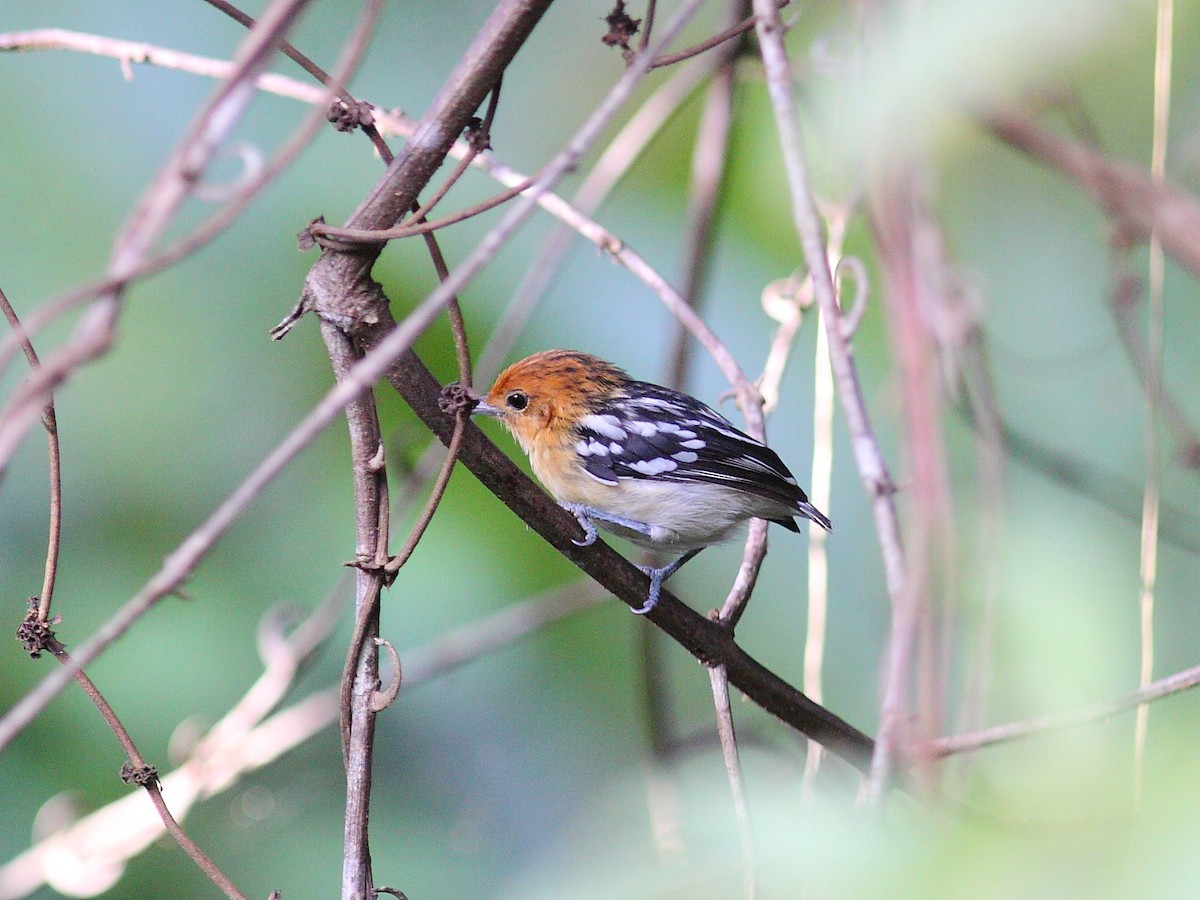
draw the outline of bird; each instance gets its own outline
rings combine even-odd
[[[651,579],[647,599],[634,613],[645,615],[656,607],[663,582],[704,548],[730,539],[749,518],[767,519],[798,533],[797,515],[832,532],[832,522],[812,504],[778,454],[693,396],[656,384],[635,380],[623,369],[595,356],[574,350],[557,349],[538,352],[507,367],[471,413],[495,418],[511,433],[528,456],[534,473],[560,506],[574,515],[585,536],[574,544],[586,547],[597,540],[597,527],[654,552],[661,558],[676,557],[662,566],[638,566]]]

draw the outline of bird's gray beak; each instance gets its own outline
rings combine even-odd
[[[494,417],[500,417],[505,413],[502,409],[493,406],[482,400],[481,399],[472,411],[471,415],[484,415]]]

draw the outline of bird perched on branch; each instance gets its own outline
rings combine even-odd
[[[591,355],[568,350],[549,350],[531,356],[507,368],[472,412],[498,418],[528,454],[534,472],[558,503],[575,516],[586,536],[575,544],[585,547],[596,540],[597,526],[664,555],[682,554],[662,567],[641,567],[651,581],[646,603],[634,612],[644,615],[657,605],[662,583],[704,547],[727,540],[749,518],[768,519],[798,533],[797,514],[831,531],[831,521],[814,507],[775,452],[746,434],[699,400],[668,388],[631,379],[622,369]]]

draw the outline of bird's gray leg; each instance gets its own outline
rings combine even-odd
[[[702,548],[696,548],[686,553],[668,565],[658,568],[647,566],[638,566],[638,568],[650,577],[650,589],[646,601],[642,607],[632,610],[635,614],[644,615],[654,609],[658,602],[662,583],[686,563],[699,553]]]
[[[572,541],[578,546],[588,546],[594,543],[597,538],[597,533],[594,521],[608,522],[648,536],[652,534],[651,526],[642,522],[621,516],[604,512],[593,507],[582,504],[561,502],[560,506],[574,515],[585,534],[583,541]]]

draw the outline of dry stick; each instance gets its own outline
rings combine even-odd
[[[319,222],[310,224],[308,230],[325,248],[342,250],[363,244],[375,244],[382,240],[393,240],[428,234],[485,213],[511,200],[533,184],[537,176],[533,176],[518,185],[497,194],[490,198],[439,219],[412,224],[403,224],[390,229],[375,231],[335,227]]]
[[[299,665],[321,644],[338,621],[343,601],[332,595],[303,624],[273,645],[265,670],[253,687],[197,745],[189,759],[161,778],[162,792],[171,797],[181,820],[198,799],[209,799],[234,786],[241,776],[264,767],[330,726],[338,717],[339,686],[322,689],[267,717],[293,684]],[[151,846],[164,832],[163,822],[133,793],[92,812],[40,842],[0,867],[0,898],[24,897],[36,891],[54,872],[62,876],[62,859],[78,860],[99,872],[111,872]],[[591,608],[608,599],[608,594],[590,580],[583,580],[510,605],[493,614],[450,631],[421,646],[405,651],[405,689],[423,684],[523,639],[548,625]]]
[[[803,657],[803,690],[817,702],[823,702],[822,674],[828,610],[828,532],[811,522],[808,529],[808,599]],[[811,503],[832,517],[832,460],[834,389],[829,361],[828,335],[825,329],[818,327],[814,364],[813,445],[810,483]],[[778,395],[778,381],[802,320],[803,308],[812,304],[812,281],[810,277],[797,290],[802,295],[789,306],[793,317],[782,321],[771,354],[780,360],[773,372],[774,385],[763,384],[765,396]],[[837,274],[843,261],[844,239],[849,217],[849,207],[840,207],[825,216],[828,223],[828,254],[831,269]],[[822,753],[820,744],[809,741],[805,759],[804,782],[806,789],[811,788],[820,765]],[[857,298],[850,308],[861,313],[869,287],[860,263],[854,273]],[[845,317],[842,324],[849,324],[851,317]]]
[[[203,873],[231,900],[245,900],[245,896],[186,833],[170,811],[163,798],[156,770],[146,762],[137,749],[131,737],[111,707],[84,671],[76,671],[73,677],[99,711],[125,751],[129,761],[122,769],[122,777],[127,783],[144,787],[166,830]],[[61,663],[70,666],[70,656],[56,639],[50,638],[46,646]]]
[[[1154,665],[1154,615],[1158,562],[1161,456],[1158,437],[1158,417],[1163,381],[1163,305],[1164,259],[1162,245],[1155,228],[1151,231],[1149,245],[1148,365],[1146,369],[1147,394],[1143,431],[1146,474],[1140,539],[1139,594],[1140,656],[1139,687],[1144,688],[1152,680]],[[1152,149],[1150,172],[1152,181],[1160,186],[1165,178],[1171,85],[1174,8],[1174,0],[1158,0],[1155,54]],[[1143,792],[1145,747],[1150,706],[1143,704],[1137,710],[1134,733],[1135,759],[1135,807],[1140,809]]]
[[[382,439],[372,390],[359,392],[345,409],[350,434],[355,490],[356,544],[356,622],[363,623],[351,645],[347,666],[353,669],[348,708],[342,708],[343,736],[346,771],[346,801],[342,893],[344,898],[370,896],[373,883],[371,875],[368,830],[375,716],[373,702],[378,686],[378,646],[379,596],[385,577],[387,533],[381,525],[387,504],[386,471],[379,458]],[[322,321],[322,333],[338,383],[348,379],[358,355],[351,341],[337,327]]]
[[[61,465],[61,453],[54,402],[52,396],[42,412],[42,423],[47,432],[50,493],[47,551],[42,590],[39,596],[36,621],[46,625],[49,621],[54,587],[56,579],[61,538],[62,500]],[[0,306],[22,348],[31,369],[36,369],[41,365],[38,356],[16,313],[2,290],[0,290]]]
[[[1200,202],[1186,190],[1165,180],[1160,184],[1138,167],[1111,159],[1093,148],[1043,128],[1027,116],[1012,110],[990,112],[980,122],[994,137],[1037,160],[1054,168],[1080,186],[1130,239],[1147,240],[1153,231],[1160,239],[1165,252],[1194,275],[1200,276]]]
[[[740,36],[754,29],[756,18],[752,15],[737,24],[698,44],[676,53],[657,57],[651,68],[665,67],[679,63]],[[790,4],[791,0],[779,0],[776,8],[781,9]]]
[[[49,632],[49,612],[56,573],[61,531],[62,492],[61,487],[61,458],[53,397],[51,396],[43,413],[43,423],[47,431],[51,490],[49,540],[42,596],[36,610],[32,610],[25,623],[38,625],[41,637],[38,649],[44,646],[62,663],[69,663],[69,657],[64,646]],[[155,777],[140,782],[146,790],[164,825],[180,846],[206,875],[229,897],[244,900],[243,896],[230,881],[186,834],[167,808]],[[73,676],[101,714],[125,751],[132,767],[143,772],[153,772],[137,750],[129,734],[106,700],[84,672],[79,671]],[[13,329],[18,333],[31,370],[36,371],[40,364],[36,351],[23,330],[16,314],[4,293],[0,289],[0,306]]]
[[[1080,709],[995,726],[974,732],[936,739],[926,749],[931,756],[940,757],[977,750],[992,745],[1103,720],[1115,714],[1173,695],[1200,685],[1200,666],[1196,666],[1152,682],[1144,688],[1110,700],[1102,701]]]
[[[712,71],[720,57],[713,55],[681,69],[653,93],[629,119],[601,155],[571,200],[571,205],[586,216],[593,215],[641,155],[650,142],[674,116],[693,92]],[[489,382],[498,374],[505,358],[544,294],[573,243],[574,233],[567,223],[559,223],[543,242],[542,249],[527,268],[482,351],[478,365],[484,381]],[[508,190],[522,190],[530,183],[528,178]]]
[[[870,498],[883,558],[886,583],[894,612],[905,596],[907,576],[894,501],[895,489],[867,415],[849,343],[842,331],[834,286],[822,235],[820,221],[809,187],[805,155],[792,89],[791,67],[782,40],[782,27],[772,0],[754,0],[758,34],[792,197],[793,216],[829,339],[832,369],[861,479]],[[876,801],[881,798],[895,763],[896,742],[901,724],[895,697],[886,697],[871,769],[871,792]]]
[[[941,730],[946,662],[939,668],[932,599],[938,586],[948,595],[952,589],[951,561],[955,558],[948,466],[943,439],[942,389],[935,361],[938,351],[936,334],[946,318],[951,281],[939,234],[931,219],[920,173],[915,163],[901,152],[881,170],[870,200],[872,225],[887,289],[882,293],[902,391],[905,441],[908,445],[911,509],[906,590],[894,609],[886,672],[884,715],[896,724],[897,745],[910,744],[918,749]],[[908,695],[915,684],[917,701],[915,713],[908,712]],[[948,347],[946,356],[957,357],[957,347]],[[946,326],[939,331],[947,335],[955,329]]]
[[[708,259],[712,250],[715,212],[725,171],[733,117],[735,62],[744,42],[730,43],[718,57],[719,65],[707,90],[705,103],[694,143],[689,204],[684,245],[684,277],[681,295],[689,308],[696,310],[710,270]],[[744,896],[749,899],[757,894],[757,878],[754,840],[728,690],[728,674],[722,665],[709,666],[716,723],[734,808],[742,856]],[[767,546],[767,523],[757,519],[751,523],[738,573],[716,620],[733,631],[753,589]],[[668,384],[681,389],[686,380],[690,347],[687,330],[680,324],[676,327]],[[744,18],[747,0],[727,0],[724,9],[725,20]],[[658,658],[643,653],[643,672],[650,685],[660,681],[650,664]],[[765,432],[760,415],[751,435],[765,442]]]
[[[347,393],[327,402],[327,408],[305,420],[291,433],[289,446],[277,448],[241,486],[235,496],[229,497],[164,563],[157,574],[90,639],[72,654],[72,666],[85,667],[100,653],[127,631],[137,619],[162,598],[174,592],[187,577],[224,531],[282,468],[313,439],[354,394]],[[12,708],[0,721],[0,752],[69,682],[71,673],[61,674],[67,670],[56,670]],[[379,0],[372,0],[365,8],[338,68],[339,76],[344,79],[356,66],[379,8]],[[281,166],[295,156],[319,126],[322,116],[318,109],[307,120],[277,158]],[[135,270],[120,277],[111,277],[103,282],[116,290],[127,280],[137,277],[141,270]],[[218,232],[202,227],[203,234],[195,234],[179,244],[199,244],[199,238],[210,239]],[[144,263],[143,268],[154,267],[157,258]],[[84,288],[74,293],[86,293]]]
[[[730,700],[727,674],[722,666],[709,667],[709,675],[719,726],[718,731],[728,780],[730,784],[738,827],[743,869],[743,896],[749,900],[757,895],[756,858],[749,805],[747,800],[737,741],[730,711]]]
[[[266,67],[277,45],[308,0],[273,0],[258,27],[250,33],[239,48],[232,75],[217,86],[138,203],[137,207],[117,238],[107,273],[118,280],[138,269],[191,193],[225,138],[239,120],[254,95],[253,78]],[[117,320],[122,307],[123,286],[99,297],[77,325],[69,342],[46,359],[35,376],[17,390],[0,417],[0,474],[3,470],[47,399],[78,367],[107,353],[115,338]]]

